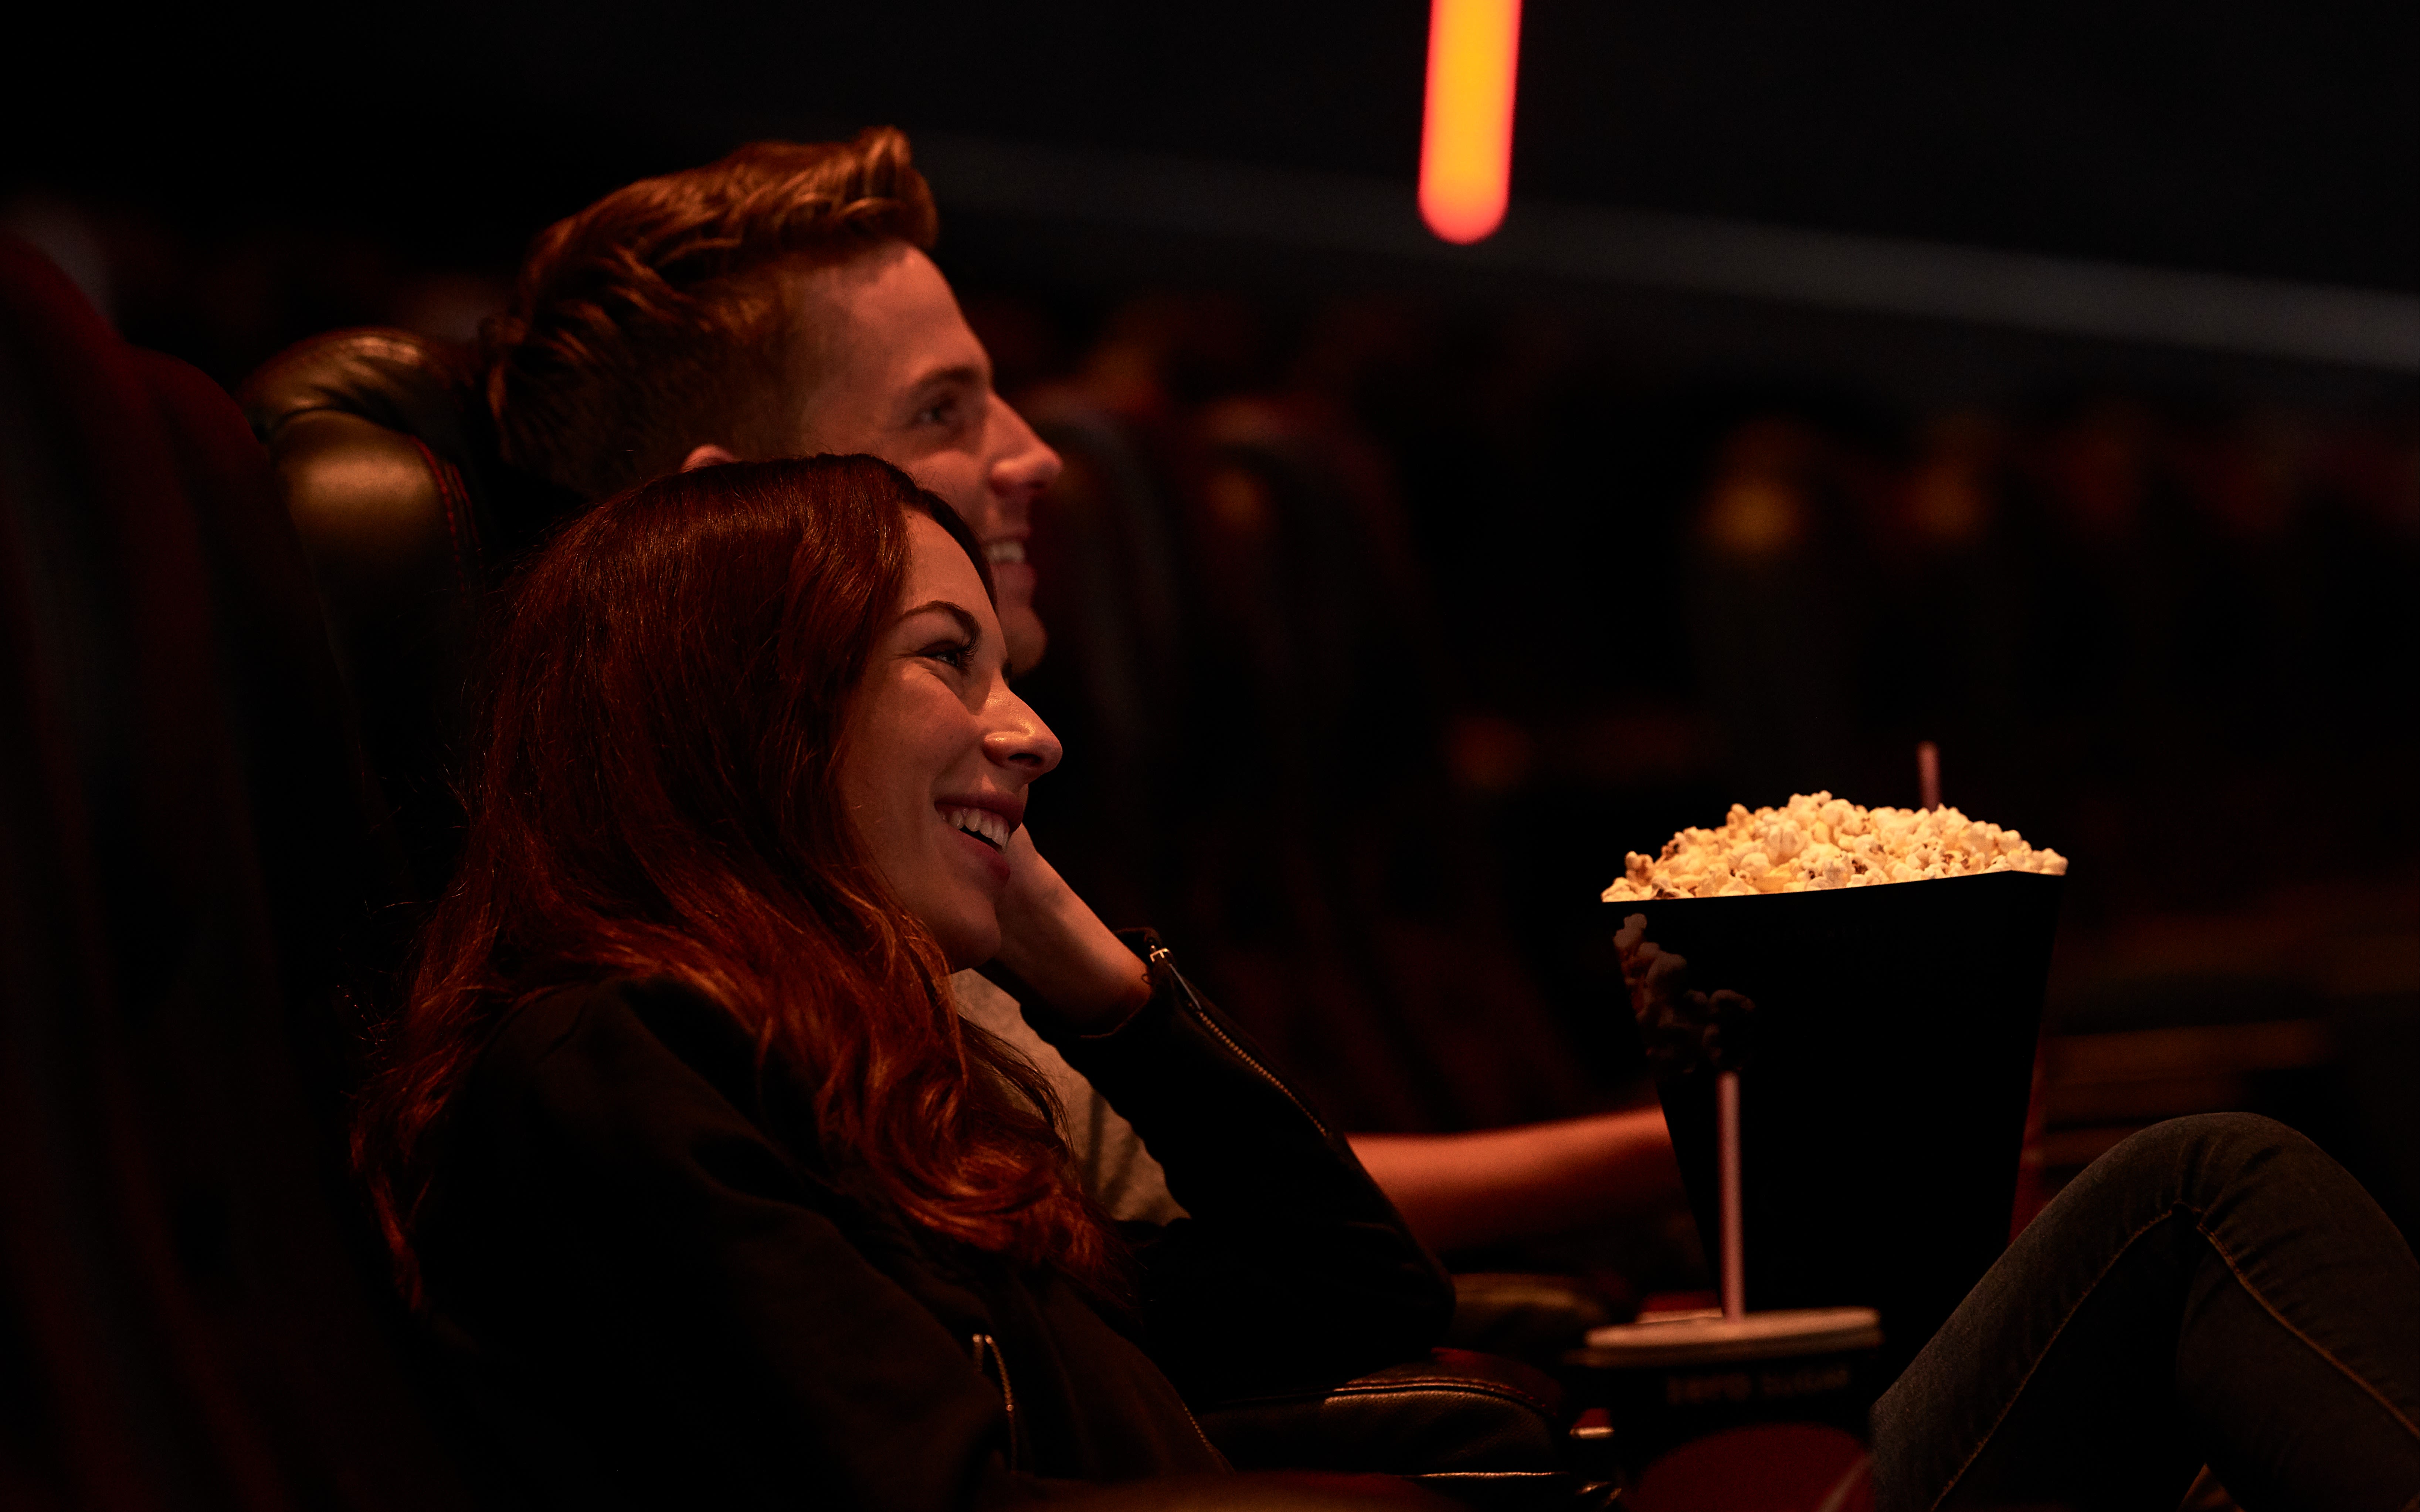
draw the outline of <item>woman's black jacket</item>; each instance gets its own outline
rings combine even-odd
[[[669,981],[621,980],[558,992],[522,1006],[504,1022],[453,1103],[419,1245],[432,1327],[457,1359],[503,1452],[547,1499],[583,1505],[959,1507],[1047,1493],[1051,1481],[1108,1481],[1222,1468],[1185,1404],[1342,1378],[1423,1355],[1451,1312],[1451,1287],[1335,1134],[1145,939],[1154,991],[1148,1005],[1109,1034],[1085,1038],[1036,1026],[1143,1135],[1190,1219],[1126,1228],[1135,1257],[1131,1299],[1115,1303],[939,1238],[854,1196],[816,1146],[803,1088],[713,1004]]]

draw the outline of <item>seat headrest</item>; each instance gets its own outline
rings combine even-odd
[[[502,460],[491,418],[479,390],[479,366],[474,349],[396,329],[367,328],[341,331],[305,341],[273,358],[243,384],[238,397],[256,434],[276,455],[286,427],[304,415],[334,414],[355,417],[416,442],[457,474],[480,548],[492,565],[524,548],[584,503],[576,494],[509,467]]]
[[[458,467],[473,461],[473,451],[466,416],[475,377],[469,350],[398,330],[365,329],[335,332],[300,344],[274,357],[244,384],[240,399],[256,433],[269,444],[287,422],[302,413],[332,409],[369,420],[387,428],[419,437]]]

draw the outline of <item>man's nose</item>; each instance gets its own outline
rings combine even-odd
[[[1063,748],[1055,734],[1022,699],[1003,689],[994,701],[992,726],[984,738],[985,755],[992,762],[1017,771],[1028,783],[1055,768],[1062,759]]]
[[[987,481],[995,491],[1025,501],[1054,480],[1063,469],[1060,455],[1040,439],[1020,414],[996,393],[991,397],[991,424],[996,445]]]

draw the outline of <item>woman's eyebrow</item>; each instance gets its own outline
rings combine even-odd
[[[969,610],[951,601],[937,599],[907,609],[899,617],[900,624],[923,613],[937,611],[946,613],[955,621],[964,634],[971,640],[981,640],[982,629],[980,623]]]

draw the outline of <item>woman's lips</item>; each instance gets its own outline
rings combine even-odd
[[[955,837],[954,843],[1001,885],[1007,883],[1012,870],[1003,851],[1007,841],[1018,825],[1018,820],[991,807],[944,803],[936,806]]]
[[[1016,825],[1006,816],[989,809],[943,805],[940,810],[943,819],[954,827],[998,851],[1004,847]]]

